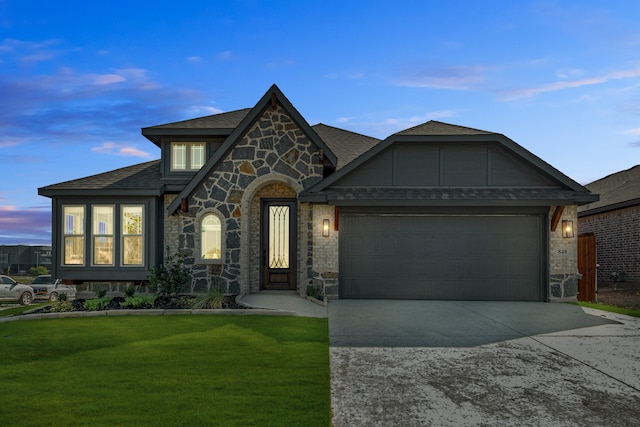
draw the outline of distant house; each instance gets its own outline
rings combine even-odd
[[[542,301],[576,299],[576,235],[562,235],[561,224],[577,220],[577,206],[598,200],[588,190],[503,135],[434,121],[407,129],[380,140],[322,124],[311,126],[274,84],[252,108],[144,128],[142,134],[161,149],[161,159],[38,189],[40,194],[52,198],[55,276],[86,287],[107,283],[119,289],[146,280],[149,268],[161,263],[166,254],[181,252],[193,274],[193,282],[183,291],[197,293],[220,285],[228,293],[253,293],[268,290],[294,290],[303,296],[310,286],[320,287],[331,298],[384,298]]]
[[[598,281],[602,283],[617,281],[640,281],[640,166],[636,166],[630,169],[618,172],[588,184],[587,188],[600,195],[600,200],[580,206],[578,215],[580,233],[593,233],[596,237],[597,245]]]

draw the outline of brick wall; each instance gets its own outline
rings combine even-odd
[[[569,301],[576,300],[577,296],[577,282],[579,278],[577,265],[577,239],[578,235],[577,206],[565,206],[556,230],[549,232],[549,299],[552,301]],[[569,220],[573,221],[574,227],[574,238],[562,238],[561,220]],[[549,213],[549,223],[556,208],[552,207]],[[550,230],[550,222],[547,228]]]
[[[339,232],[335,230],[335,207],[327,205],[314,205],[312,225],[313,235],[312,271],[311,273],[313,286],[321,288],[328,298],[338,298],[338,283],[339,261],[338,244]],[[323,236],[323,221],[329,218],[329,236]]]
[[[616,210],[583,217],[579,219],[579,233],[585,233],[590,232],[596,235],[597,245],[598,283],[605,285],[613,283],[613,273],[619,276],[623,273],[626,281],[633,282],[640,281],[640,206],[632,206]]]

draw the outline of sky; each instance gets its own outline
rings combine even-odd
[[[582,185],[640,163],[640,3],[636,0],[596,1],[591,0],[347,1],[135,1],[0,0],[0,244],[51,244],[51,199],[38,195],[37,188],[159,158],[159,148],[142,136],[140,128],[254,106],[271,85],[275,83],[311,125],[321,123],[380,138],[432,119],[504,134]]]

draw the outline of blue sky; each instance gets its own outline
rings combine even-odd
[[[253,106],[274,82],[312,125],[320,122],[380,138],[431,119],[502,133],[583,185],[640,163],[640,9],[638,0],[594,1],[326,1],[113,1],[108,2],[0,0],[0,244],[50,244],[50,199],[38,196],[36,188],[158,158],[160,151],[139,132],[144,127]]]

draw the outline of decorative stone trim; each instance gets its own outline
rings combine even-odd
[[[575,301],[577,300],[578,286],[578,281],[582,276],[579,274],[552,274],[550,277],[550,291],[549,300],[553,302]]]

